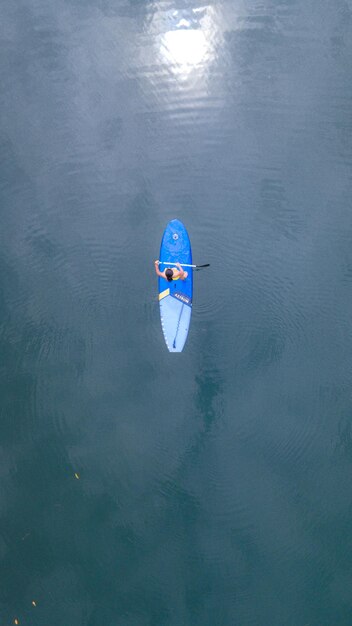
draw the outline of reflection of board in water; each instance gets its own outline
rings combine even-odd
[[[159,276],[159,299],[161,322],[165,340],[168,348],[170,352],[181,352],[185,344],[187,337],[190,323],[192,307],[193,278],[192,271],[189,271],[186,279],[168,282],[165,278]],[[163,262],[192,264],[192,256],[190,240],[186,229],[182,223],[178,220],[174,218],[167,226],[164,232],[161,244],[159,260]]]

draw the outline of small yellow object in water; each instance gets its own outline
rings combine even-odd
[[[19,622],[15,617],[14,622],[14,624],[18,625],[19,623]]]
[[[76,472],[75,475],[76,479],[80,479],[80,477]]]
[[[36,607],[37,606],[35,601],[33,599],[32,604],[32,605]]]

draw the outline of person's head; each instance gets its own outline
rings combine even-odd
[[[165,274],[167,281],[171,282],[172,280],[173,274],[173,270],[169,268],[167,270],[166,268]]]

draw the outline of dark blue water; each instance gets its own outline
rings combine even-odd
[[[206,5],[128,0],[3,0],[0,9],[0,225],[0,617],[2,625],[64,626],[349,626],[352,622],[352,403],[351,396],[352,224],[351,203],[352,181],[352,5],[347,1],[308,3],[302,0],[220,1]],[[194,261],[212,266],[195,274],[194,307],[188,342],[182,354],[168,354],[161,331],[153,264],[166,223],[176,216],[185,223],[191,237]]]

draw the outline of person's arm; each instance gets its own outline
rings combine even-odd
[[[180,273],[180,278],[183,280],[185,277],[185,273],[181,265],[179,264],[181,263],[176,263],[176,265]]]
[[[159,263],[159,262],[157,259],[154,263],[155,271],[156,273],[159,277],[163,277],[163,273],[161,273],[158,267]]]

